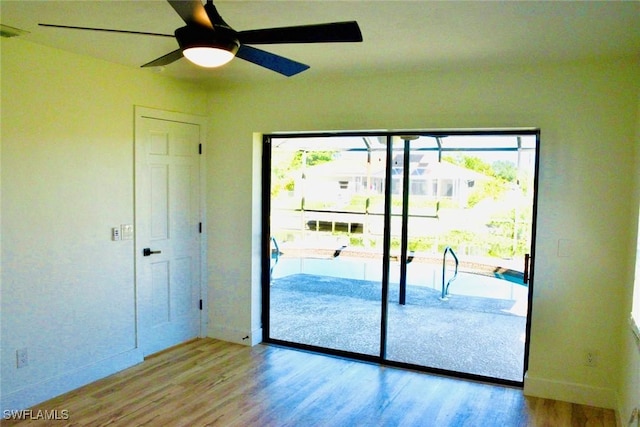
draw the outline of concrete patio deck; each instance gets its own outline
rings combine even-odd
[[[408,272],[407,305],[398,305],[398,284],[390,284],[387,359],[396,361],[513,381],[522,381],[527,304],[527,288],[504,280],[462,272],[450,288],[452,294],[446,302],[440,299],[441,266],[439,275],[436,267],[414,265]],[[381,282],[369,270],[376,271],[376,266],[363,265],[361,260],[313,259],[283,261],[274,271],[271,289],[270,314],[270,338],[371,355],[379,355],[380,342]]]

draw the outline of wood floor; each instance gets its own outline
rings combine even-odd
[[[524,397],[520,389],[470,382],[331,357],[272,346],[260,345],[251,348],[210,339],[200,339],[171,349],[148,358],[144,363],[41,404],[24,414],[31,418],[54,416],[65,418],[46,422],[41,420],[2,421],[2,425],[144,426],[350,426],[501,426],[616,426],[613,411],[542,399]]]

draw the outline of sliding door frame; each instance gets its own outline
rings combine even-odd
[[[263,343],[279,345],[389,366],[409,369],[461,378],[517,387],[522,387],[524,383],[524,375],[527,371],[529,360],[531,323],[533,311],[533,288],[534,284],[537,212],[538,179],[540,158],[540,128],[514,128],[509,129],[450,130],[368,131],[277,133],[263,134],[262,153],[262,293],[262,315]],[[394,361],[386,359],[390,265],[392,193],[393,138],[398,137],[404,140],[404,153],[406,158],[410,139],[417,136],[431,137],[462,136],[489,136],[534,135],[536,140],[533,186],[533,195],[528,290],[528,306],[525,330],[523,377],[522,381],[507,380],[480,375]],[[321,138],[324,137],[385,137],[386,143],[384,225],[383,242],[380,338],[380,351],[378,356],[364,354],[275,339],[270,336],[271,242],[271,151],[273,138]],[[405,223],[407,214],[406,209],[402,216]]]

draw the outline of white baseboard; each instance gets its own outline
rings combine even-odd
[[[524,395],[575,403],[602,408],[612,409],[617,411],[618,407],[615,390],[609,388],[588,386],[583,384],[565,382],[533,377],[526,373],[524,383]]]
[[[222,326],[210,326],[208,336],[215,339],[250,346],[254,346],[262,341],[262,328],[249,332],[245,330],[230,328]]]
[[[134,349],[80,368],[74,371],[65,373],[25,387],[2,396],[1,401],[1,412],[15,410],[23,410],[50,399],[133,366],[144,361],[142,353],[139,349]],[[50,409],[66,409],[64,408],[46,408]]]

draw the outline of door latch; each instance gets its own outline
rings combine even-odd
[[[162,252],[158,250],[157,251],[153,251],[149,248],[144,248],[143,251],[143,256],[149,256],[153,254],[159,254]]]

